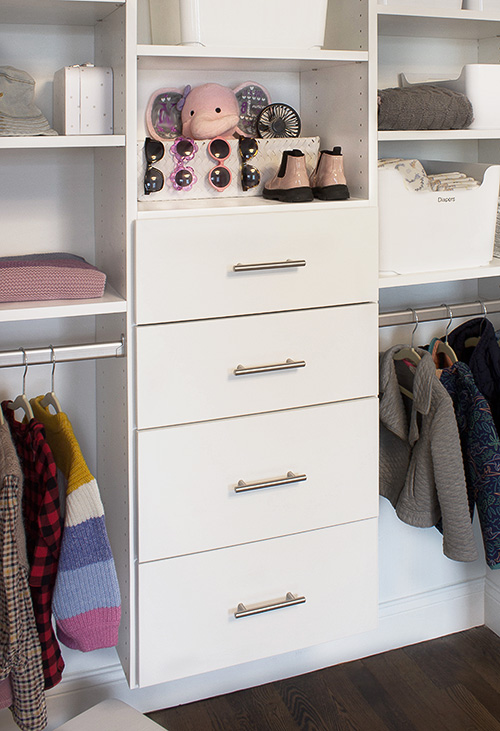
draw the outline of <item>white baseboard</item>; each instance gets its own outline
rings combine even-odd
[[[339,663],[349,661],[475,627],[485,623],[485,579],[481,578],[384,603],[380,607],[378,627],[372,631],[333,642],[267,659],[144,689],[129,689],[119,663],[80,673],[74,671],[63,676],[62,682],[47,694],[49,717],[48,731],[52,731],[69,719],[107,698],[117,698],[142,711],[154,710],[174,706],[308,672]],[[496,616],[500,619],[500,589],[492,584],[486,594],[492,614],[495,607]],[[9,710],[0,711],[0,728],[4,731],[19,731],[11,720]]]
[[[500,636],[500,583],[497,579],[498,569],[491,577],[487,576],[485,582],[485,624],[494,632]]]

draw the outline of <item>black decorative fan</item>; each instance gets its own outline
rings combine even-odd
[[[257,118],[257,130],[260,137],[265,138],[275,138],[298,137],[300,133],[301,127],[300,119],[296,111],[291,107],[285,104],[279,103],[273,103],[264,108]]]

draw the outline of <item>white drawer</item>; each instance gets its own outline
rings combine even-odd
[[[287,310],[377,300],[378,270],[376,208],[357,209],[288,211],[217,216],[205,215],[191,218],[175,217],[164,220],[143,220],[136,222],[136,320],[140,324],[215,317],[228,315]],[[281,264],[288,261],[287,268],[259,269],[255,271],[233,271],[234,265]]]
[[[139,565],[138,643],[139,661],[139,683],[142,687],[292,651],[375,628],[377,619],[377,521],[373,519],[229,548]],[[265,604],[284,602],[288,591],[297,597],[305,597],[305,602],[250,616],[234,618],[241,602],[250,610]]]
[[[248,542],[376,516],[378,511],[378,449],[377,445],[378,399],[372,398],[313,407],[138,432],[139,560],[146,561]],[[284,484],[279,479],[292,480]]]
[[[373,395],[377,395],[377,305],[369,304],[194,322],[137,327],[137,427],[145,428],[275,410]],[[240,364],[245,368],[283,366],[287,369],[234,375]]]

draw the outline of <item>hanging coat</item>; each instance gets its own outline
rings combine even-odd
[[[472,561],[479,558],[471,524],[459,435],[451,398],[437,378],[431,355],[425,349],[416,349],[422,360],[413,369],[401,361],[394,361],[393,355],[404,347],[398,344],[382,355],[380,367],[380,494],[390,500],[402,522],[421,528],[434,527],[442,518],[443,530],[443,552],[448,558],[460,561]],[[400,384],[413,393],[413,400],[402,396]]]
[[[453,330],[448,337],[448,342],[455,352],[459,361],[466,363],[470,368],[478,389],[489,403],[497,431],[500,435],[500,350],[492,323],[487,318],[481,317],[467,321]],[[473,347],[466,347],[466,340],[472,337],[480,337],[478,344]]]
[[[489,568],[500,568],[500,440],[487,402],[477,387],[469,366],[459,361],[442,371],[440,380],[452,399],[462,446],[462,451],[471,517],[476,506],[481,527],[486,559]]]
[[[12,699],[10,707],[14,720],[23,731],[40,731],[46,727],[47,718],[41,648],[36,625],[28,582],[29,568],[26,552],[26,540],[23,527],[22,512],[23,479],[21,469],[7,423],[1,423],[0,428],[0,639],[0,678],[3,682],[3,692],[7,689],[6,683],[10,680]]]
[[[30,567],[29,582],[37,629],[42,650],[42,657],[46,689],[51,688],[61,681],[64,663],[52,623],[52,595],[56,578],[62,532],[62,526],[57,479],[57,470],[53,456],[46,439],[43,425],[35,419],[26,424],[16,420],[14,413],[8,406],[9,401],[3,401],[2,406],[4,416],[9,426],[23,472],[24,486],[23,512],[26,534],[28,560]]]

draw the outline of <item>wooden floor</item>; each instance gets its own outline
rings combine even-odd
[[[168,731],[383,731],[394,731],[500,731],[500,638],[484,627],[474,629],[289,679],[187,705],[147,714]]]

